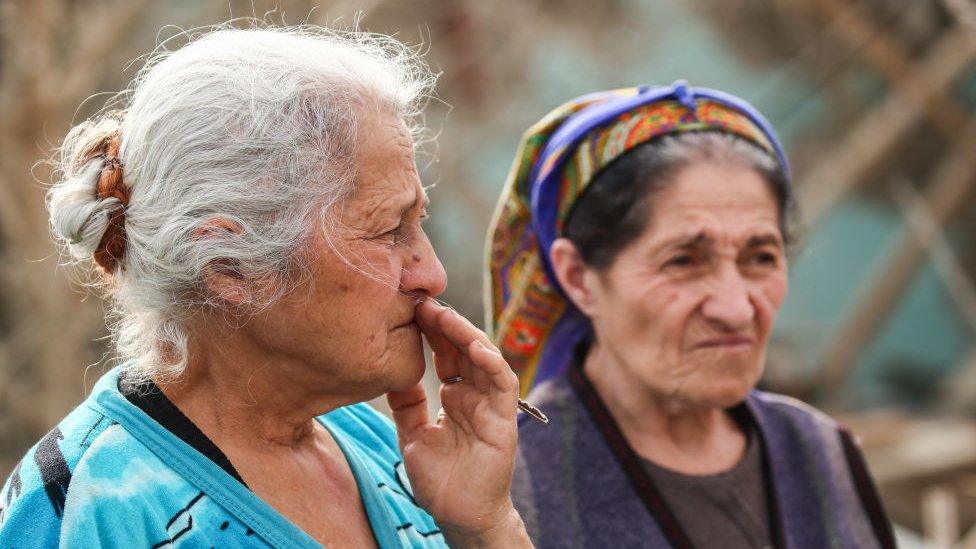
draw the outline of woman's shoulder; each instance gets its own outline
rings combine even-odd
[[[90,455],[92,447],[115,423],[104,415],[90,408],[83,403],[65,417],[26,452],[18,463],[5,484],[4,497],[0,499],[5,509],[14,494],[46,489],[65,493],[72,479],[73,472],[79,463]],[[62,510],[63,498],[53,497],[51,502],[58,514]]]
[[[68,491],[75,478],[76,467],[85,458],[94,442],[99,439],[112,424],[106,417],[82,404],[70,413],[26,452],[6,480],[0,493],[0,545],[5,545],[8,537],[37,540],[39,545],[49,545],[44,541],[56,540],[65,509]],[[31,533],[29,539],[16,533]]]
[[[831,431],[841,430],[841,426],[830,416],[809,404],[791,396],[767,392],[755,389],[747,397],[747,404],[756,412],[769,415],[773,418],[793,422],[800,422],[817,426],[822,430]]]
[[[800,400],[789,396],[757,390],[752,390],[746,399],[745,404],[767,441],[771,452],[778,453],[804,451],[826,456],[833,456],[834,460],[839,463],[860,455],[856,438],[848,429],[827,414]]]
[[[199,534],[202,524],[187,529],[187,518],[179,513],[191,504],[198,518],[203,509],[216,506],[202,492],[166,463],[123,425],[111,418],[98,403],[111,398],[114,370],[101,379],[90,397],[70,413],[25,454],[6,481],[0,496],[0,546],[19,546],[29,539],[31,546],[77,545],[96,540],[105,544],[144,545],[148,547],[182,532],[181,536],[189,538]]]
[[[86,524],[104,524],[121,516],[131,519],[138,506],[136,502],[149,491],[161,491],[175,480],[183,482],[150,451],[119,424],[91,407],[85,402],[71,412],[26,453],[9,476],[0,495],[0,545],[7,545],[7,540],[20,542],[29,539],[41,546],[57,546],[60,540],[81,536]],[[124,524],[126,532],[137,537],[139,529],[130,519]],[[120,515],[119,510],[124,507],[127,511]]]

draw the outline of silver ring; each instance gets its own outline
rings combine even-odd
[[[454,376],[449,378],[443,379],[440,381],[444,384],[452,384],[457,383],[463,381],[464,378],[461,376]]]

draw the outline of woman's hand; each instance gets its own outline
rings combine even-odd
[[[423,387],[419,384],[411,390],[388,393],[388,400],[393,412],[405,465],[416,499],[435,519],[452,546],[531,546],[520,518],[512,506],[510,491],[517,438],[516,413],[519,380],[486,335],[456,312],[429,299],[417,306],[416,319],[434,354],[435,369],[441,380],[462,379],[442,386],[440,392],[442,407],[435,422],[430,421]]]

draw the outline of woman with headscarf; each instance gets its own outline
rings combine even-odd
[[[121,364],[101,377],[89,397],[25,455],[0,492],[0,547],[361,547],[528,546],[529,542],[509,494],[516,439],[517,380],[486,336],[457,314],[432,300],[445,289],[445,274],[421,226],[428,200],[415,168],[413,130],[434,77],[414,52],[388,36],[307,28],[225,29],[204,33],[182,48],[153,55],[116,107],[72,129],[62,146],[61,175],[49,192],[50,224],[69,256],[95,270],[111,301],[111,325]],[[434,349],[443,410],[432,423],[420,379],[425,369],[421,333]],[[363,402],[387,393],[397,428]]]
[[[546,428],[521,419],[513,496],[534,542],[540,547],[732,547],[847,548],[894,547],[892,532],[852,435],[823,414],[793,399],[756,390],[773,322],[787,292],[787,250],[794,199],[787,160],[772,128],[753,107],[731,95],[678,83],[670,87],[625,89],[583,96],[558,108],[527,130],[489,235],[488,324],[503,355],[519,374],[522,388],[552,421]]]

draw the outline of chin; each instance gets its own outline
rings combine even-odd
[[[397,391],[411,388],[421,381],[426,369],[426,363],[421,342],[419,336],[414,344],[405,344],[391,353],[391,359],[387,365],[386,371],[389,377],[389,390]]]
[[[751,374],[744,375],[741,371],[734,374],[726,372],[722,373],[714,372],[709,379],[701,381],[695,392],[694,399],[700,406],[725,409],[735,407],[743,401],[754,387],[756,381]]]
[[[409,389],[413,387],[422,380],[424,371],[420,369],[419,373],[415,372],[410,372],[406,368],[402,376],[398,375],[393,379],[389,389],[391,391],[401,391]]]
[[[758,376],[740,374],[735,376],[725,376],[709,384],[705,389],[706,397],[713,406],[724,408],[730,408],[739,404],[744,401],[750,392],[755,386],[758,380]]]
[[[752,388],[752,386],[724,386],[715,388],[707,393],[706,399],[711,407],[726,409],[734,407],[743,402]]]

